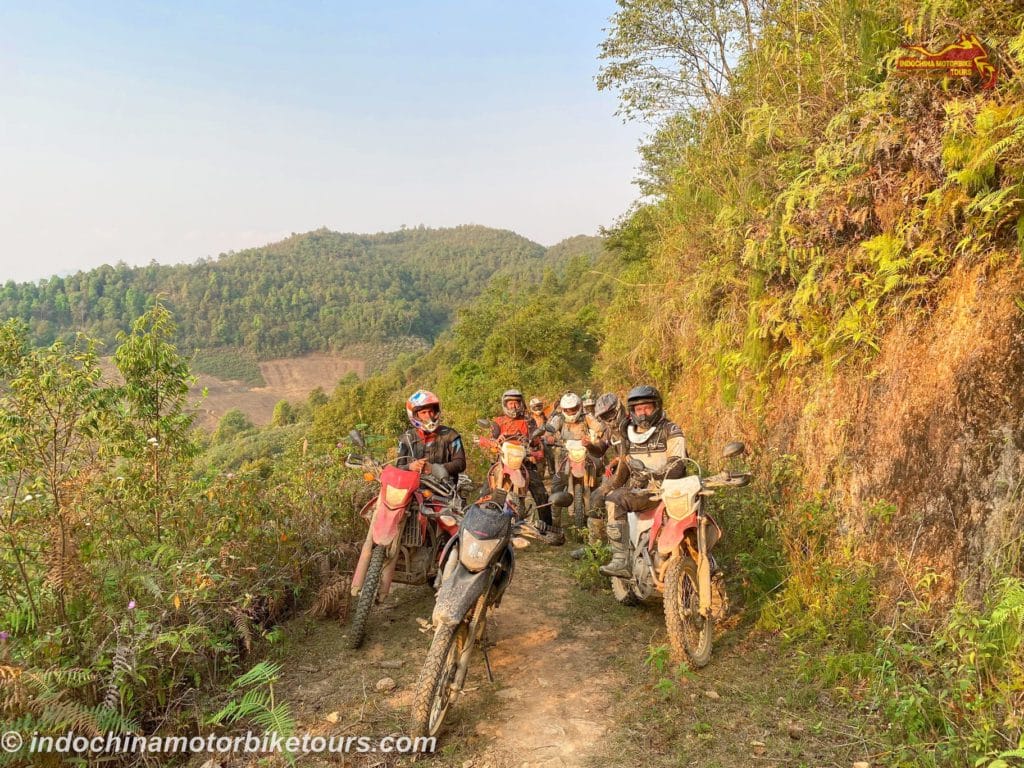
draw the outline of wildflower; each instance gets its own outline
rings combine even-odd
[[[134,610],[136,606],[136,602],[134,599],[130,599],[128,603],[127,608],[129,610]]]
[[[4,630],[0,632],[0,642],[6,642],[10,636],[8,631]]]

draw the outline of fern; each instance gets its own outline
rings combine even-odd
[[[234,689],[254,686],[259,685],[269,685],[277,681],[280,675],[282,669],[281,665],[275,662],[263,661],[255,665],[246,672],[231,683],[230,688]]]
[[[253,715],[252,720],[269,733],[276,733],[286,738],[294,733],[296,728],[296,721],[287,702],[278,702],[273,707],[265,708]]]
[[[250,616],[242,609],[238,607],[232,607],[229,612],[236,631],[246,651],[251,652],[254,640],[253,624]]]
[[[309,610],[309,614],[316,618],[341,618],[347,613],[350,595],[349,584],[349,577],[336,574],[334,578],[324,584],[319,591],[313,605]]]

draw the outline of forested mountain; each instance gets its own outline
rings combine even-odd
[[[109,266],[34,283],[17,284],[9,280],[0,290],[0,318],[16,317],[28,322],[33,341],[43,345],[81,330],[111,346],[118,331],[125,330],[160,294],[178,322],[178,345],[185,350],[214,347],[242,347],[262,358],[336,348],[352,342],[379,341],[412,336],[431,341],[450,322],[454,309],[480,293],[492,276],[536,273],[572,254],[548,253],[544,247],[512,232],[477,226],[464,226],[447,229],[416,228],[372,235],[342,234],[323,229],[291,237],[281,242],[184,265]]]

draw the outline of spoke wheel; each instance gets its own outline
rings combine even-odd
[[[468,634],[468,623],[464,621],[456,627],[450,626],[439,627],[436,631],[418,680],[413,707],[413,730],[415,736],[435,736],[439,731],[454,697],[452,687],[456,675],[459,659],[465,647]]]
[[[664,606],[667,629],[672,646],[677,658],[687,658],[694,668],[701,668],[710,661],[712,649],[713,619],[711,615],[704,617],[700,615],[699,589],[696,563],[689,556],[677,556],[666,573]]]

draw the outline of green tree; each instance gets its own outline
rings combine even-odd
[[[232,408],[223,415],[219,422],[213,437],[214,444],[222,444],[228,442],[241,435],[246,434],[254,430],[255,426],[246,414],[238,408]]]
[[[283,399],[276,403],[271,420],[271,426],[283,426],[295,423],[296,419],[296,412],[287,400]]]
[[[69,623],[69,601],[84,594],[77,542],[81,518],[74,501],[97,452],[103,412],[109,405],[109,392],[97,386],[100,378],[93,341],[81,338],[70,348],[59,341],[46,348],[29,348],[24,325],[12,320],[0,327],[0,470],[7,492],[0,517],[0,533],[5,541],[0,561],[6,561],[2,583],[8,611],[0,611],[10,619],[9,609],[27,605],[31,626],[40,626],[46,617],[47,602],[53,600],[61,627]],[[62,635],[65,641],[77,641],[73,634]]]
[[[144,496],[151,511],[157,541],[161,539],[162,515],[171,497],[173,484],[182,480],[183,463],[195,455],[197,448],[189,435],[194,417],[187,407],[188,388],[193,381],[187,363],[172,343],[176,330],[170,311],[159,302],[135,321],[130,334],[119,333],[120,344],[113,357],[125,383],[120,389],[123,410],[116,430],[120,438],[117,448],[123,456],[135,460],[131,470],[134,474],[142,465],[147,468],[148,476],[143,483],[146,487]],[[168,471],[177,474],[169,478]]]
[[[603,62],[597,80],[598,89],[617,89],[620,99],[620,114],[656,121],[715,102],[727,92],[733,79],[738,59],[753,50],[761,17],[766,4],[761,0],[618,0],[619,9],[612,17],[608,37],[601,43],[599,58]]]

